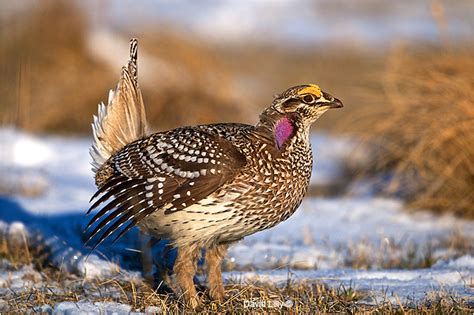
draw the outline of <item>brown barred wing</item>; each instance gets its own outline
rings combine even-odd
[[[87,243],[93,244],[94,248],[115,233],[115,241],[145,218],[158,209],[164,209],[164,215],[187,208],[210,195],[225,183],[230,181],[239,173],[246,162],[245,158],[230,141],[204,130],[189,127],[177,129],[168,132],[155,134],[127,145],[113,156],[111,162],[115,173],[96,193],[93,197],[94,202],[88,212],[99,209],[86,227],[89,232]]]

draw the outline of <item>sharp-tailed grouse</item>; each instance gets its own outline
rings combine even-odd
[[[99,209],[88,225],[89,238],[96,246],[110,236],[118,238],[135,226],[155,237],[168,239],[179,249],[174,268],[178,285],[183,291],[187,299],[195,307],[198,303],[196,292],[193,282],[198,257],[204,247],[211,297],[220,301],[225,297],[221,276],[221,262],[228,246],[246,236],[274,226],[290,217],[300,204],[309,184],[312,168],[312,153],[309,138],[311,124],[329,109],[342,107],[342,103],[313,84],[295,86],[275,97],[271,105],[264,110],[256,126],[236,123],[214,124],[180,128],[148,135],[143,102],[137,82],[137,41],[131,40],[131,61],[122,70],[122,75],[116,90],[110,92],[108,105],[100,104],[98,117],[94,117],[93,129],[95,140],[91,152],[98,190],[92,198],[96,200],[89,210]]]

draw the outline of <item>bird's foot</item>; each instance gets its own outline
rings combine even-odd
[[[225,295],[224,287],[222,286],[210,290],[209,294],[212,300],[218,302],[224,302],[227,298],[226,293]]]
[[[192,309],[196,311],[200,310],[202,308],[203,304],[199,296],[197,295],[191,297],[187,297],[187,306]]]

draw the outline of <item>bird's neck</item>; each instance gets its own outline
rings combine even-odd
[[[260,115],[260,122],[255,126],[258,133],[278,150],[282,152],[290,148],[294,145],[301,146],[309,145],[309,125],[307,128],[295,115],[289,114],[284,115],[275,111],[266,111]]]
[[[276,145],[279,150],[283,150],[281,149],[287,144],[290,139],[290,138],[294,137],[296,132],[296,128],[297,128],[292,120],[288,117],[283,117],[277,121],[274,126],[273,132]]]

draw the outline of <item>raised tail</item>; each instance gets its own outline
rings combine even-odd
[[[97,117],[94,114],[92,126],[94,141],[90,150],[90,154],[92,158],[92,169],[96,174],[109,157],[129,143],[147,135],[148,129],[143,101],[137,80],[137,59],[138,43],[136,39],[130,40],[130,59],[127,65],[122,68],[121,76],[119,81],[115,90],[110,90],[107,107],[103,102],[99,104]]]

